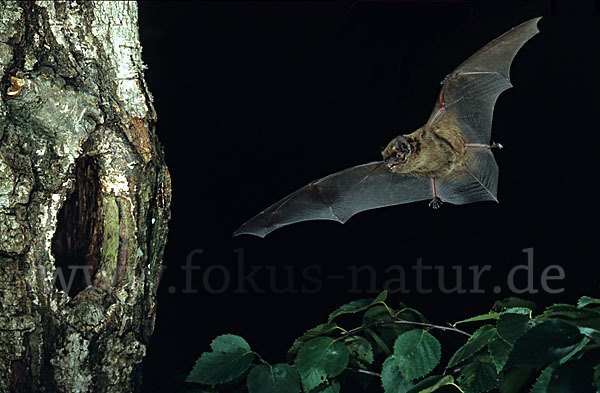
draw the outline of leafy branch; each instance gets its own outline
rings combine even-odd
[[[562,392],[594,393],[600,390],[600,299],[582,296],[577,305],[557,304],[548,307],[536,316],[533,312],[535,305],[528,301],[514,298],[497,301],[489,312],[444,326],[432,324],[418,311],[401,304],[397,311],[386,303],[387,295],[385,291],[373,299],[360,299],[341,306],[330,314],[327,321],[309,330],[295,341],[288,351],[289,363],[270,364],[252,349],[243,338],[229,334],[218,336],[211,344],[211,351],[202,354],[187,378],[189,392],[218,392],[246,390],[250,393],[339,393],[342,386],[360,384],[362,391],[392,393],[431,393],[446,385],[462,393],[484,393],[498,388],[502,393],[527,391],[531,393]],[[447,361],[442,362],[440,341],[432,334],[438,331],[458,333],[468,339]],[[360,320],[359,326],[347,330],[340,321],[355,323]],[[458,324],[474,326],[473,333],[457,328]],[[459,336],[443,337],[447,340]]]

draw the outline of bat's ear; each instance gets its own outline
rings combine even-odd
[[[396,152],[403,153],[410,153],[411,149],[410,145],[407,140],[403,135],[398,135],[395,140],[395,144],[394,148]]]

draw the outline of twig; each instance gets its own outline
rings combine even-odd
[[[443,326],[422,322],[400,320],[396,320],[386,321],[377,321],[365,326],[352,330],[348,331],[349,335],[358,333],[363,330],[374,326],[390,324],[404,324],[420,326],[427,327],[431,329],[438,329],[444,331],[451,331],[465,335],[469,337],[473,336],[469,333],[454,327],[448,326]]]
[[[354,371],[355,372],[373,376],[380,378],[381,376],[380,374],[375,372],[361,369],[346,367],[346,370]]]

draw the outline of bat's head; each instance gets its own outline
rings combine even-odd
[[[391,140],[387,146],[382,152],[383,159],[386,165],[390,170],[394,171],[398,171],[406,161],[408,156],[411,152],[412,149],[410,144],[407,140],[403,135],[400,135],[395,138]]]

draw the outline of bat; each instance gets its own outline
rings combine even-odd
[[[541,17],[537,17],[517,26],[490,42],[461,64],[441,82],[441,89],[431,115],[425,124],[414,132],[393,138],[382,152],[382,160],[352,167],[314,181],[272,205],[242,225],[233,235],[249,234],[262,237],[283,226],[307,220],[332,220],[344,223],[355,214],[366,210],[430,199],[429,207],[438,209],[442,202],[459,205],[481,201],[497,201],[498,167],[491,149],[503,147],[491,141],[491,129],[494,106],[499,95],[512,86],[509,75],[511,64],[516,54],[525,43],[539,32],[537,24]]]

